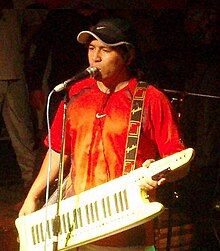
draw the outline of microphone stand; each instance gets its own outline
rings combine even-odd
[[[54,238],[53,245],[53,251],[57,251],[58,249],[58,236],[60,232],[61,227],[60,222],[60,203],[62,199],[63,195],[63,191],[62,186],[63,182],[64,164],[65,144],[66,124],[66,120],[67,100],[67,95],[66,93],[63,99],[64,103],[63,119],[62,124],[61,149],[60,158],[59,169],[58,182],[58,186],[57,191],[58,189],[57,198],[57,205],[55,218],[53,222],[53,234]]]
[[[57,251],[58,249],[58,238],[60,231],[61,227],[60,222],[60,203],[63,197],[63,187],[62,189],[63,183],[64,163],[65,148],[66,120],[67,100],[67,96],[66,92],[63,99],[64,105],[63,117],[62,126],[61,147],[61,149],[59,167],[58,183],[57,194],[57,199],[56,204],[57,202],[56,214],[53,223],[53,251]],[[94,77],[97,73],[98,75],[98,69],[94,67],[89,67],[83,72],[71,78],[56,86],[53,90],[53,91],[57,92],[61,91],[66,88],[68,84],[72,82],[76,82],[77,80],[82,79],[89,76]]]
[[[220,96],[210,95],[205,94],[193,93],[181,91],[167,89],[163,89],[165,92],[170,93],[180,94],[182,96],[187,96],[187,95],[191,96],[195,96],[202,97],[211,98],[220,99]]]

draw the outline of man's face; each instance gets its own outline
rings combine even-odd
[[[88,55],[89,63],[91,67],[97,67],[100,71],[101,74],[96,79],[103,82],[107,87],[114,87],[114,85],[126,80],[127,80],[127,66],[121,54],[113,47],[108,47],[101,42],[97,40],[93,40],[89,45],[88,50]]]

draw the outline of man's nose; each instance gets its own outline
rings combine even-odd
[[[99,50],[95,50],[92,58],[94,60],[92,61],[98,62],[96,61],[101,61],[101,55]]]

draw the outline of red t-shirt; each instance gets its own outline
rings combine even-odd
[[[104,93],[99,89],[94,79],[89,78],[78,83],[72,86],[69,91],[69,100],[67,110],[66,137],[65,153],[71,156],[71,175],[74,186],[74,193],[78,194],[83,191],[90,188],[101,184],[109,180],[122,175],[122,170],[123,166],[128,127],[130,118],[132,97],[137,83],[136,79],[131,79],[129,85],[118,91],[110,94]],[[185,149],[181,141],[173,110],[167,97],[157,89],[151,85],[149,85],[146,92],[142,126],[137,157],[137,166],[140,166],[147,159],[153,159],[166,156]],[[60,152],[61,144],[61,132],[62,124],[63,104],[61,103],[54,120],[51,130],[51,144],[53,150]]]

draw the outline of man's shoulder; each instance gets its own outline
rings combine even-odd
[[[161,89],[154,85],[150,84],[151,85],[148,85],[146,93],[146,99],[145,97],[146,102],[148,102],[152,104],[167,104],[169,103],[169,99],[168,98],[162,89]]]
[[[132,89],[136,89],[134,88],[138,86],[141,87],[145,87],[147,91],[146,93],[148,97],[152,97],[157,98],[161,97],[161,98],[165,97],[166,99],[166,96],[163,91],[163,90],[156,86],[157,85],[151,82],[145,81],[141,81],[136,78],[132,78],[130,82],[130,86]]]
[[[163,90],[152,84],[149,84],[147,90],[148,95],[156,96],[157,97],[164,97],[165,95],[163,91]]]

